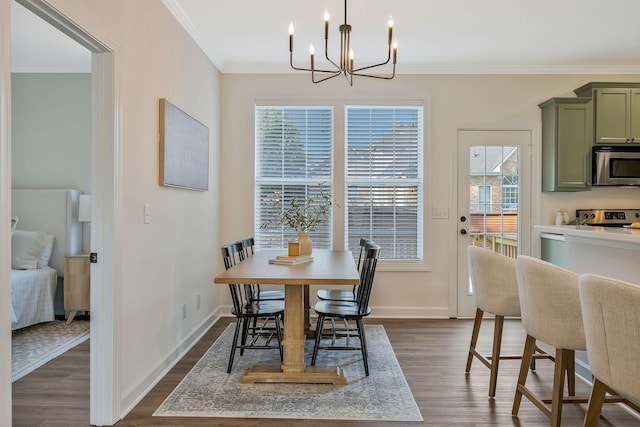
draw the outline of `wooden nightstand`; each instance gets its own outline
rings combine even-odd
[[[71,255],[65,256],[64,265],[64,309],[70,311],[67,321],[67,325],[72,321],[78,311],[90,311],[90,264],[88,255]]]

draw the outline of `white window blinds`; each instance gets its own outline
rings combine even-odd
[[[281,212],[276,212],[272,201],[275,196],[282,200],[281,206],[287,207],[294,196],[298,202],[318,191],[318,184],[322,184],[326,193],[332,194],[332,179],[333,111],[330,107],[255,106],[255,197],[255,235],[257,247],[265,248],[274,247],[286,247],[288,241],[295,240],[297,235],[295,231],[275,227]],[[327,222],[311,233],[314,248],[330,248],[332,221],[330,217]]]
[[[400,261],[422,261],[423,169],[422,143],[423,139],[423,107],[380,107],[346,106],[345,135],[346,163],[346,245],[353,253],[358,253],[360,236],[372,239],[382,247],[381,259]]]

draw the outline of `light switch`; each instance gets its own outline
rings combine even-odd
[[[149,224],[151,215],[150,204],[146,203],[145,205],[144,203],[144,224]]]

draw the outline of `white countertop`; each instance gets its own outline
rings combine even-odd
[[[542,233],[547,233],[561,235],[568,237],[572,237],[593,239],[605,241],[636,244],[640,245],[640,229],[609,227],[590,226],[570,225],[559,226],[551,225],[539,225],[533,227],[533,230]]]

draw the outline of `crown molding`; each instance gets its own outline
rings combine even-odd
[[[203,37],[201,33],[197,29],[193,22],[177,0],[161,0],[162,2],[185,30],[188,34],[195,42],[216,67],[221,68],[218,66],[219,58],[215,58],[213,54],[205,49],[205,45],[202,43]]]
[[[498,74],[513,75],[635,75],[640,75],[640,65],[578,65],[574,66],[560,65],[464,65],[457,66],[451,65],[434,66],[436,65],[398,64],[396,70],[396,74],[414,75],[433,75],[437,74],[460,75],[489,74],[494,75]],[[225,64],[220,69],[223,74],[287,74],[298,73],[289,67],[288,63],[277,64],[273,63],[264,64],[258,63],[238,63],[234,64]]]

